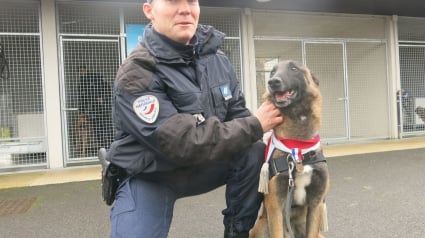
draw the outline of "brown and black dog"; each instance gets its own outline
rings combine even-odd
[[[327,229],[326,208],[324,201],[328,191],[330,182],[327,164],[322,152],[318,132],[321,126],[322,97],[319,88],[319,82],[305,65],[294,61],[283,61],[274,67],[271,73],[266,98],[274,103],[280,110],[284,118],[284,122],[275,128],[268,145],[268,165],[272,177],[268,182],[268,191],[264,192],[263,211],[250,233],[250,238],[280,238],[284,237],[307,238],[316,238],[323,237],[320,232]],[[286,197],[291,189],[292,196]],[[292,207],[286,207],[289,203]],[[274,142],[278,144],[272,146]],[[291,202],[287,203],[289,198]]]
[[[92,133],[92,127],[91,123],[86,114],[83,113],[79,113],[77,120],[76,126],[77,140],[77,144],[78,154],[81,158],[86,157],[89,148],[90,142],[90,137]]]

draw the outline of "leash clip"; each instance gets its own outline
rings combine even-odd
[[[288,170],[288,177],[289,175],[288,183],[288,187],[290,188],[294,187],[295,183],[294,185],[294,180],[292,174],[295,167],[295,164],[293,158],[291,154],[288,154],[287,158]]]

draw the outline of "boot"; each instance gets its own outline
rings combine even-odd
[[[237,232],[233,227],[234,226],[229,226],[231,227],[226,227],[224,233],[224,238],[248,238],[249,236],[249,232],[245,231],[241,232]]]

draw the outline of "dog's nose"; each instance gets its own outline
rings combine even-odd
[[[281,83],[281,79],[277,77],[272,77],[274,78],[271,78],[268,82],[269,87],[274,88],[280,87]]]

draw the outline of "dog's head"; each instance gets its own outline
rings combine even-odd
[[[423,120],[424,120],[425,123],[425,108],[420,106],[418,106],[417,108],[416,106],[415,113]]]
[[[268,82],[268,94],[265,96],[279,108],[286,108],[292,106],[298,102],[306,99],[306,97],[318,95],[319,93],[318,87],[319,83],[318,79],[314,77],[306,66],[296,61],[283,61],[274,66],[271,72],[269,81]]]

